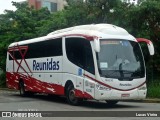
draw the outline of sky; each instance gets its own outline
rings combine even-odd
[[[24,0],[0,0],[0,14],[3,14],[5,9],[10,10],[16,10],[16,9],[14,6],[13,7],[11,2],[13,1],[17,2],[26,1]]]

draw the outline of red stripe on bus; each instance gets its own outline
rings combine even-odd
[[[100,81],[96,80],[96,79],[89,76],[85,74],[83,75],[98,83],[102,85],[110,88],[113,89],[121,91],[128,91],[138,88],[142,86],[146,83],[146,81],[141,84],[138,86],[130,89],[126,89],[126,90],[113,87]]]
[[[81,34],[70,34],[68,35],[64,35],[64,37],[68,37],[69,35],[69,37],[78,36],[83,37],[90,41],[93,41],[96,36],[92,36]]]
[[[135,39],[139,42],[147,42],[145,43],[150,44],[150,40],[143,38],[137,38]]]
[[[15,89],[19,90],[19,80],[22,79],[23,79],[23,81],[25,85],[25,90],[28,91],[36,92],[41,93],[54,94],[61,95],[65,95],[64,88],[64,86],[53,83],[48,83],[37,79],[30,76],[28,76],[18,73],[14,73],[6,72],[7,81],[6,81],[8,88]],[[76,97],[81,98],[93,99],[93,97],[89,94],[86,92],[76,89],[75,88],[75,93]]]

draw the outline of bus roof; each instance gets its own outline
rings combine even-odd
[[[83,32],[84,30],[86,34],[91,34],[91,32],[96,31],[96,32],[100,32],[106,34],[114,34],[125,35],[129,33],[124,29],[119,27],[118,27],[114,25],[108,24],[92,24],[88,25],[82,25],[68,28],[60,30],[55,31],[48,34],[48,35],[52,35],[71,31],[77,32],[75,31],[79,31],[79,33]]]
[[[110,24],[91,24],[89,25],[83,25],[71,27],[55,31],[50,33],[46,36],[36,38],[22,41],[10,44],[9,47],[11,47],[19,45],[27,44],[41,41],[48,40],[54,38],[62,37],[73,36],[78,36],[85,37],[89,40],[93,40],[93,37],[116,39],[118,38],[121,39],[125,39],[135,41],[135,38],[131,35],[124,29],[120,27]]]

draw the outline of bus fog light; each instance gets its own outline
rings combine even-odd
[[[143,86],[138,89],[139,90],[146,90],[147,89],[146,86]]]

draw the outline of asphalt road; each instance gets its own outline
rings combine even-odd
[[[102,102],[94,101],[85,101],[78,106],[72,106],[67,103],[65,98],[63,97],[57,97],[45,95],[42,95],[38,94],[33,96],[27,97],[23,97],[19,96],[19,92],[15,91],[12,91],[0,90],[0,111],[32,111],[36,110],[37,111],[93,111],[113,111],[114,114],[115,112],[115,117],[87,117],[89,118],[81,117],[63,117],[63,115],[62,113],[62,117],[58,117],[50,118],[52,117],[41,118],[42,119],[51,119],[64,120],[62,119],[69,120],[71,119],[76,120],[86,120],[84,119],[91,120],[115,120],[119,119],[128,120],[149,120],[153,119],[155,120],[159,120],[159,117],[139,117],[135,115],[135,117],[125,117],[125,115],[122,117],[116,117],[116,112],[114,111],[125,111],[127,112],[122,112],[122,114],[128,114],[127,111],[160,111],[160,103],[152,103],[132,102],[120,102],[116,105],[113,107],[109,107],[105,102],[101,101]],[[0,118],[0,120],[6,119],[11,120],[23,119],[21,118]],[[39,120],[40,118],[36,118],[33,119]]]

